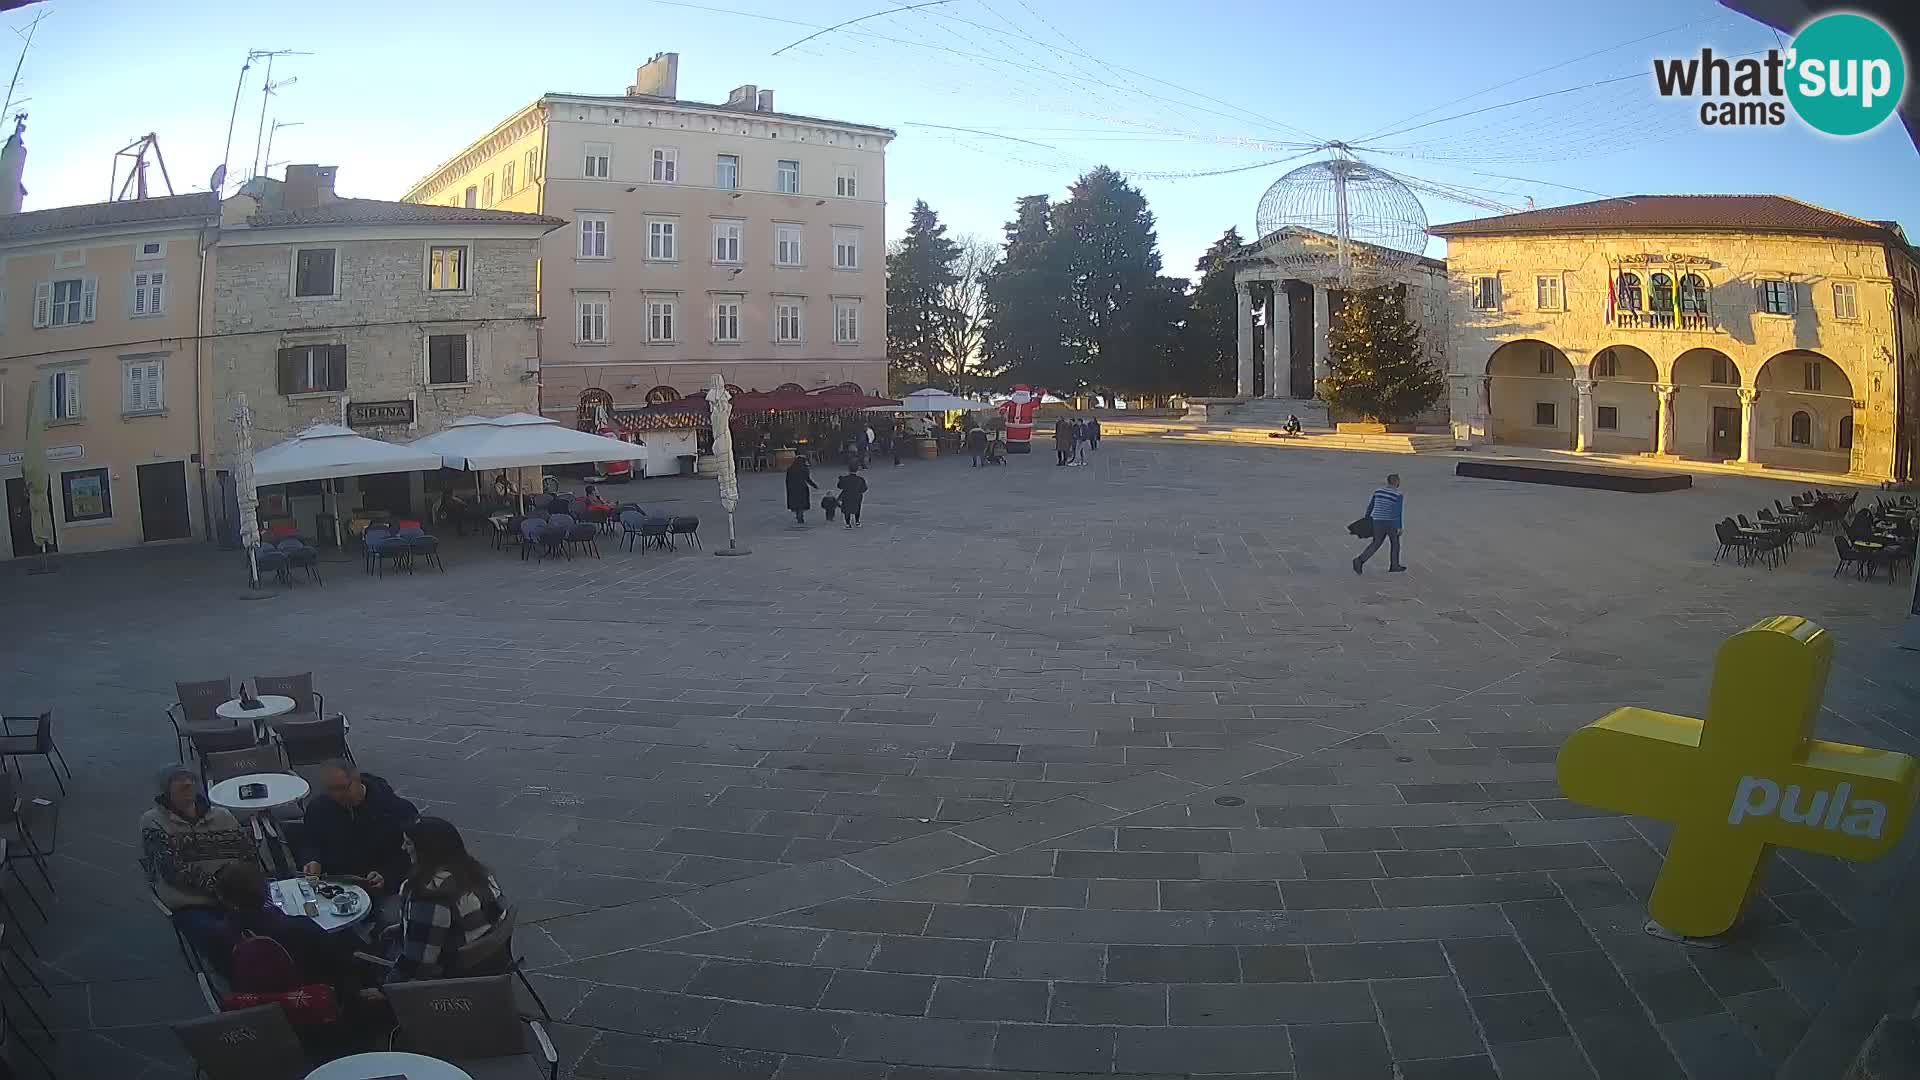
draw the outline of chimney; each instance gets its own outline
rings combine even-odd
[[[635,83],[627,88],[627,95],[657,97],[673,100],[677,98],[677,79],[679,55],[675,52],[658,52],[648,62],[637,69]]]
[[[729,94],[725,107],[754,111],[756,107],[758,88],[755,84],[746,84],[735,88]]]
[[[282,200],[283,208],[288,210],[312,208],[335,200],[335,178],[338,166],[324,166],[313,164],[299,164],[286,166]]]
[[[25,124],[25,113],[16,115],[16,127],[0,150],[0,216],[20,213],[25,192],[22,181],[26,156],[26,149],[22,138]]]
[[[770,89],[758,91],[757,100],[757,110],[763,112],[774,112],[774,92]]]

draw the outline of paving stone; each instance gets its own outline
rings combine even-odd
[[[1600,1014],[1571,1019],[1575,1035],[1600,1080],[1685,1080],[1685,1071],[1675,1059],[1654,1027],[1637,1011]]]
[[[1322,829],[1334,827],[1339,824],[1332,807],[1323,805],[1305,806],[1262,806],[1257,808],[1258,821],[1262,827],[1277,828],[1315,828]]]
[[[1050,1008],[1047,1019],[1054,1023],[1093,1025],[1106,1024],[1135,1025],[1163,1025],[1168,1022],[1167,988],[1157,985],[1120,985],[1097,983],[1060,982],[1053,983]]]
[[[1464,853],[1459,851],[1421,851],[1417,852],[1381,852],[1377,856],[1388,877],[1429,877],[1463,875],[1471,872],[1464,857]]]
[[[1299,857],[1307,878],[1378,878],[1384,876],[1379,855],[1369,852],[1303,852]]]
[[[1273,982],[1309,982],[1314,978],[1306,947],[1294,945],[1261,945],[1257,946],[1242,946],[1238,949],[1242,980],[1250,983]]]
[[[811,961],[812,966],[824,968],[865,968],[877,950],[882,939],[879,935],[838,931],[829,931]]]
[[[566,1017],[568,1022],[627,1033],[682,1039],[697,1038],[724,1003],[708,998],[612,986],[594,986]]]
[[[1496,797],[1489,794],[1480,783],[1424,783],[1420,784],[1396,784],[1404,800],[1409,803],[1435,803],[1480,802]]]
[[[1117,847],[1122,851],[1163,852],[1223,852],[1231,850],[1230,833],[1224,829],[1156,828],[1123,827],[1118,830]]]
[[[1499,1080],[1499,1076],[1491,1059],[1483,1054],[1461,1057],[1398,1062],[1401,1080]]]
[[[1371,989],[1396,1060],[1462,1057],[1484,1054],[1486,1049],[1477,1030],[1467,1000],[1451,977],[1437,976],[1371,982]]]
[[[1380,906],[1369,881],[1324,880],[1320,881],[1292,881],[1278,883],[1286,907],[1290,910],[1325,908],[1347,909],[1372,908]]]
[[[1169,988],[1170,1021],[1177,1026],[1242,1025],[1261,1023],[1332,1023],[1373,1021],[1376,1015],[1373,1002],[1364,982],[1303,984],[1175,985]]]
[[[1323,828],[1318,831],[1325,850],[1336,852],[1399,850],[1402,845],[1392,828]]]
[[[1540,873],[1480,876],[1425,878],[1393,878],[1375,882],[1375,890],[1383,905],[1390,907],[1496,903],[1538,899],[1560,899],[1561,893],[1552,880]]]
[[[1440,825],[1403,827],[1393,830],[1401,846],[1408,850],[1427,850],[1447,848],[1480,848],[1510,846],[1514,841],[1506,828],[1499,825]]]
[[[1172,878],[1193,879],[1199,877],[1197,855],[1184,852],[1137,852],[1133,851],[1095,852],[1063,851],[1058,852],[1054,873],[1062,878]]]
[[[978,905],[939,904],[935,906],[924,932],[926,936],[986,939],[1009,939],[1016,936],[1022,913],[1019,908]]]
[[[1543,978],[1569,1018],[1575,1020],[1587,1016],[1638,1011],[1639,1007],[1631,990],[1604,953],[1597,951],[1533,957]]]
[[[1722,1001],[1691,968],[1680,967],[1629,975],[1629,981],[1632,989],[1656,1022],[1661,1024],[1726,1011]]]
[[[969,940],[908,937],[886,937],[870,963],[871,970],[924,974],[978,976],[983,973],[991,942]]]
[[[1770,989],[1780,985],[1766,963],[1749,951],[1736,945],[1727,948],[1707,950],[1689,950],[1687,957],[1709,987],[1718,995],[1727,998],[1737,995]]]
[[[943,978],[938,982],[927,1010],[928,1015],[963,1020],[1019,1020],[1042,1021],[1048,1019],[1049,989],[1047,982],[994,979]]]
[[[1508,931],[1510,927],[1498,906],[1487,904],[1477,904],[1376,910],[1351,910],[1346,913],[1353,931],[1353,939],[1362,941],[1420,939],[1448,939],[1485,937]]]
[[[1479,996],[1509,994],[1545,988],[1530,959],[1516,940],[1502,937],[1447,940],[1443,945],[1458,980],[1469,995]]]
[[[1088,887],[1087,882],[1062,878],[1030,877],[1011,877],[975,873],[970,882],[967,899],[975,903],[1041,907],[1066,907],[1077,908],[1086,906]]]
[[[834,901],[816,908],[780,917],[784,921],[817,928],[893,934],[918,934],[925,928],[933,909],[932,904],[874,900],[855,898]]]
[[[770,1004],[808,1006],[818,1001],[832,974],[824,970],[799,966],[716,960],[708,960],[687,986],[688,993],[706,996]]]
[[[925,1012],[935,984],[934,977],[870,971],[840,970],[832,973],[832,979],[819,1002],[820,1008],[916,1016]]]
[[[1465,851],[1466,861],[1475,874],[1499,874],[1538,870],[1554,870],[1602,865],[1598,855],[1587,844],[1556,844],[1505,848],[1483,848]]]
[[[1095,944],[1019,941],[994,941],[986,973],[996,978],[1059,979],[1099,980],[1105,976],[1107,947]]]
[[[705,963],[700,957],[648,950],[630,950],[541,968],[546,974],[632,988],[660,990],[682,990]]]
[[[703,1038],[719,1045],[829,1057],[839,1054],[851,1023],[851,1016],[815,1009],[792,1008],[743,1002],[730,1002],[722,1005],[709,1024]]]
[[[1761,1054],[1771,1063],[1777,1064],[1785,1059],[1808,1028],[1808,1014],[1785,989],[1775,988],[1731,996],[1725,999],[1726,1008],[1739,1022],[1743,1031]]]
[[[850,1016],[847,1038],[842,1051],[847,1058],[917,1065],[982,1068],[989,1066],[996,1032],[994,1024],[935,1019],[855,1015]]]
[[[1164,910],[1214,911],[1243,910],[1281,910],[1283,906],[1279,889],[1272,883],[1229,881],[1160,881],[1160,907]]]
[[[1522,943],[1536,956],[1578,951],[1598,951],[1599,946],[1576,912],[1562,900],[1533,900],[1501,904],[1502,908]]]
[[[1307,948],[1314,977],[1317,981],[1341,981],[1359,979],[1400,979],[1449,974],[1448,962],[1438,942],[1424,941],[1315,945]]]
[[[741,860],[775,861],[788,842],[784,837],[691,828],[675,828],[657,846],[657,850]]]
[[[1108,981],[1118,983],[1140,982],[1157,983],[1209,983],[1236,982],[1240,979],[1239,958],[1235,949],[1224,946],[1111,945],[1107,950],[1106,977]]]
[[[1128,879],[1095,879],[1086,883],[1086,907],[1096,909],[1129,910],[1152,910],[1159,908],[1159,882],[1152,880]],[[1204,873],[1206,869],[1204,861],[1202,867]],[[1226,876],[1208,874],[1207,876]]]
[[[1512,1044],[1492,1046],[1491,1052],[1503,1078],[1551,1078],[1555,1080],[1595,1080],[1595,1074],[1574,1039],[1568,1036]]]
[[[1294,1055],[1295,1073],[1299,1080],[1394,1080],[1396,1072],[1380,1027],[1374,1023],[1309,1024],[1294,1025],[1289,1029]]]
[[[1116,1031],[1112,1028],[1057,1025],[1000,1024],[994,1048],[993,1063],[997,1068],[1053,1073],[1104,1073],[1111,1069],[1115,1056]]]
[[[1495,1046],[1510,1043],[1557,1037],[1568,1034],[1568,1028],[1551,996],[1542,991],[1470,997],[1471,1008],[1478,1017],[1488,1043]]]
[[[1202,1032],[1179,1028],[1118,1027],[1114,1070],[1119,1073],[1230,1074],[1269,1073],[1278,1075],[1290,1072],[1293,1062],[1288,1026],[1244,1026],[1240,1027],[1208,1027]]]

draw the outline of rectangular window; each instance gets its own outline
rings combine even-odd
[[[677,149],[660,147],[652,150],[652,180],[661,183],[677,183]]]
[[[783,160],[776,162],[776,191],[781,193],[798,194],[800,190],[800,166],[797,160]]]
[[[578,236],[578,255],[582,258],[602,259],[608,257],[608,219],[601,215],[581,215],[577,220],[576,225]]]
[[[503,198],[511,196],[515,190],[515,175],[516,165],[512,162],[508,162],[503,165],[501,176],[501,194]]]
[[[1549,427],[1556,427],[1556,404],[1549,402],[1536,403],[1536,426]]]
[[[83,417],[82,374],[78,371],[55,371],[48,376],[48,420],[77,420]]]
[[[742,262],[741,243],[744,225],[737,221],[717,221],[713,223],[714,249],[713,259],[714,263],[733,264]]]
[[[538,180],[540,174],[539,170],[540,162],[540,149],[536,147],[528,150],[525,155],[525,174],[527,182],[531,184]]]
[[[1555,353],[1550,349],[1543,346],[1540,350],[1538,357],[1538,373],[1542,375],[1553,375],[1556,370]]]
[[[1710,376],[1710,382],[1719,385],[1738,385],[1737,373],[1731,360],[1724,356],[1714,356]]]
[[[775,229],[775,264],[782,266],[800,266],[802,257],[801,239],[802,233],[801,226],[793,224],[776,224]]]
[[[1804,361],[1803,366],[1803,390],[1810,392],[1820,392],[1822,388],[1822,370],[1820,361]]]
[[[740,313],[741,305],[738,301],[729,300],[716,302],[713,311],[714,318],[713,335],[715,342],[731,342],[736,343],[741,340],[740,329]]]
[[[785,343],[799,343],[802,339],[801,308],[799,303],[788,301],[777,301],[775,305],[775,341]]]
[[[165,271],[136,271],[132,276],[132,315],[136,317],[159,315],[165,312]]]
[[[648,258],[652,260],[670,261],[677,258],[676,235],[676,222],[661,220],[650,220],[648,224],[649,245],[648,250]]]
[[[723,154],[716,156],[715,173],[715,187],[726,190],[738,189],[739,159],[738,155]]]
[[[297,249],[294,255],[293,295],[298,298],[329,298],[336,295],[336,254],[333,248]]]
[[[1472,306],[1474,310],[1489,311],[1498,311],[1500,301],[1499,278],[1495,276],[1482,276],[1474,279],[1472,297]]]
[[[150,260],[164,257],[165,241],[147,241],[136,245],[135,260]]]
[[[1593,362],[1593,377],[1619,377],[1618,357],[1608,350],[1602,352]]]
[[[1832,285],[1834,313],[1836,319],[1853,320],[1858,318],[1857,295],[1856,287],[1853,283],[1837,282]]]
[[[648,342],[659,343],[672,342],[675,338],[675,313],[676,304],[672,299],[662,299],[648,300]]]
[[[1536,305],[1538,310],[1549,311],[1557,311],[1562,309],[1562,279],[1554,275],[1541,275],[1536,277]]]
[[[477,208],[478,204],[478,189],[477,185],[470,185],[464,190],[463,202],[464,208]]]
[[[1596,406],[1596,424],[1599,429],[1606,430],[1618,430],[1618,408],[1614,406]]]
[[[851,228],[834,228],[833,233],[834,255],[834,268],[839,269],[853,270],[859,268],[860,230]]]
[[[845,344],[859,342],[860,301],[836,301],[834,306],[835,314],[835,342]]]
[[[493,207],[495,200],[494,190],[495,186],[494,176],[490,175],[483,179],[480,205],[483,209]]]
[[[75,523],[111,519],[112,511],[109,472],[108,468],[94,468],[63,473],[61,477],[63,510],[65,521]]]
[[[96,280],[91,278],[39,282],[35,290],[34,327],[75,325],[94,321],[96,298]]]
[[[124,366],[123,395],[123,413],[159,412],[163,407],[162,383],[163,373],[162,360],[147,360],[129,361]]]
[[[428,291],[433,292],[458,292],[466,290],[468,283],[468,249],[464,246],[430,246],[429,251],[429,270]]]
[[[295,395],[334,392],[343,392],[346,388],[346,346],[341,344],[320,344],[284,348],[278,351],[278,388],[282,395]]]
[[[838,165],[836,169],[836,195],[845,198],[852,198],[857,197],[858,184],[858,171],[856,166],[850,165]]]
[[[1764,313],[1775,314],[1793,314],[1795,310],[1793,282],[1781,280],[1761,280],[1759,284],[1761,309]]]
[[[588,143],[583,146],[583,156],[582,177],[592,179],[610,179],[611,145],[601,143]]]
[[[427,384],[432,385],[465,384],[471,382],[469,359],[469,342],[466,334],[429,335],[427,342]]]
[[[578,307],[579,341],[583,343],[604,344],[608,342],[608,317],[609,301],[606,294],[592,294],[578,297]]]

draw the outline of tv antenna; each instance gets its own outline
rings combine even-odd
[[[51,12],[42,12],[35,17],[24,30],[16,29],[15,33],[23,37],[23,45],[16,61],[16,65],[9,83],[4,105],[0,107],[0,116],[10,115],[16,103],[15,96],[27,53],[31,47],[34,35],[39,25]]]
[[[263,59],[269,60],[268,77],[270,82],[272,58],[283,55],[312,55],[294,50],[255,50],[249,51],[238,75],[221,165],[214,171],[213,189],[217,196],[224,187],[229,171],[231,156],[231,142],[236,125],[238,108],[248,72],[256,61]]]
[[[302,126],[303,122],[283,122],[276,118],[272,123],[267,134],[266,147],[263,157],[263,171],[270,176],[271,168],[276,164],[281,164],[272,160],[271,155],[275,135],[280,129],[296,126]]]
[[[291,50],[281,50],[266,55],[267,65],[263,78],[262,91],[262,103],[259,122],[256,131],[256,144],[251,175],[258,175],[261,159],[261,146],[267,121],[268,108],[272,97],[276,91],[283,87],[292,85],[298,81],[296,76],[276,82],[272,77],[273,62],[280,55],[313,55],[310,53]]]
[[[169,196],[175,194],[155,132],[148,133],[115,153],[109,192],[109,201],[142,200],[149,198],[147,171],[149,165],[148,156],[159,166],[160,174]],[[120,178],[119,163],[123,157],[131,159],[131,166],[123,182]]]

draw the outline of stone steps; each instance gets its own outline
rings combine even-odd
[[[1278,427],[1254,426],[1237,423],[1163,422],[1116,422],[1103,422],[1103,434],[1141,436],[1183,441],[1285,446],[1326,450],[1356,450],[1399,453],[1420,453],[1454,449],[1453,437],[1447,434],[1358,434],[1338,433],[1325,428],[1309,429],[1298,438],[1276,438]]]

